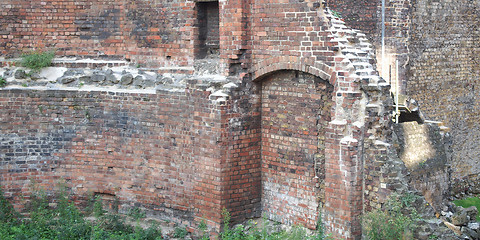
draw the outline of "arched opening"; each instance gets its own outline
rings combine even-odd
[[[303,225],[309,228],[315,228],[321,205],[324,200],[325,162],[325,131],[331,118],[333,103],[332,99],[333,87],[326,81],[308,73],[290,70],[280,70],[260,78],[261,90],[261,140],[262,204],[263,214],[271,219],[282,223]]]

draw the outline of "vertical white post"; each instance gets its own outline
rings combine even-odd
[[[381,59],[382,69],[382,76],[385,80],[386,76],[386,70],[385,49],[385,0],[382,0],[382,8],[381,12],[382,14],[381,25],[382,23],[381,30],[381,45],[382,43],[381,50],[381,55],[382,61]],[[391,82],[388,83],[391,84]]]
[[[398,123],[400,111],[399,113],[399,64],[397,59],[396,61],[396,75],[395,90],[396,94],[395,92],[396,109],[396,121],[394,122]]]

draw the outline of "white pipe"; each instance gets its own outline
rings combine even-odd
[[[396,95],[395,99],[396,103],[396,123],[398,123],[399,113],[400,115],[399,108],[399,75],[399,63],[397,59],[396,61],[396,80],[395,87]]]
[[[385,67],[386,69],[385,51],[385,0],[382,0],[382,17],[381,22],[382,26],[381,31],[381,44],[382,44],[381,48],[382,66],[382,77],[386,78],[386,72]],[[391,84],[391,82],[388,83]]]

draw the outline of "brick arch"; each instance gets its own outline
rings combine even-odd
[[[311,228],[315,228],[319,212],[325,199],[325,180],[326,143],[325,139],[332,116],[334,103],[332,99],[334,88],[328,81],[305,71],[280,69],[263,75],[259,81],[261,85],[261,142],[262,204],[263,214],[276,221],[292,225],[299,224]]]
[[[357,160],[361,157],[362,148],[360,143],[363,136],[360,130],[350,126],[361,109],[362,90],[351,75],[351,70],[340,65],[336,68],[310,58],[286,56],[269,58],[253,66],[252,77],[253,81],[261,83],[277,72],[283,70],[295,70],[307,73],[323,79],[333,86],[331,114],[332,118],[325,131],[325,190],[324,206],[321,206],[322,218],[327,232],[344,239],[356,239],[361,235],[360,216],[362,212],[362,188],[363,164]],[[308,222],[296,223],[312,227]],[[349,181],[351,185],[344,184]]]
[[[296,70],[304,72],[321,78],[327,81],[332,85],[335,86],[335,78],[334,69],[324,63],[317,61],[313,58],[308,58],[293,56],[275,56],[277,57],[272,57],[255,64],[252,68],[253,69],[252,74],[254,81],[261,79],[265,76],[280,70]]]

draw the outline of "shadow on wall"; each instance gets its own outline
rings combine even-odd
[[[446,136],[442,135],[439,127],[435,124],[430,123],[420,124],[415,120],[410,122],[404,122],[394,125],[394,129],[396,137],[395,145],[399,157],[405,164],[409,172],[409,183],[417,190],[421,192],[429,203],[439,212],[443,202],[446,200],[449,193],[449,176],[450,174],[447,155],[445,149],[444,141]]]

